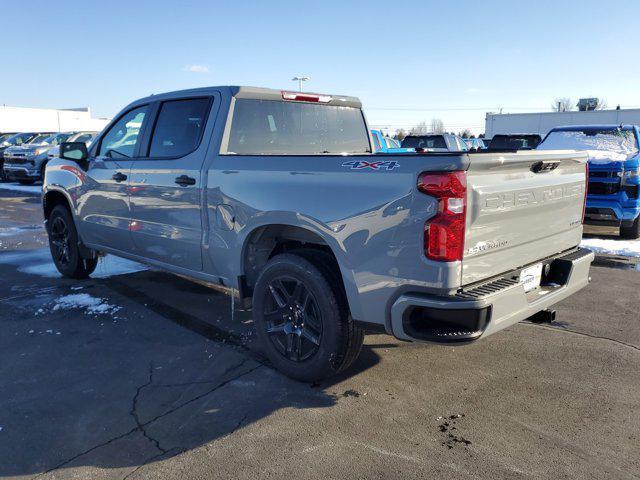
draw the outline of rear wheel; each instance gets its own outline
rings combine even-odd
[[[636,239],[640,238],[640,215],[630,227],[620,227],[620,236],[625,239]]]
[[[52,211],[48,219],[48,227],[49,243],[50,249],[54,263],[57,269],[64,277],[77,279],[86,278],[94,271],[97,265],[97,258],[87,259],[82,257],[78,241],[78,236],[73,219],[69,210],[62,205],[58,205]]]
[[[274,366],[288,376],[303,381],[318,381],[336,374],[345,369],[356,359],[362,347],[364,335],[362,330],[355,326],[349,312],[341,285],[325,257],[331,258],[321,252],[295,252],[275,256],[269,261],[256,282],[253,298],[253,309],[257,332],[267,356]]]

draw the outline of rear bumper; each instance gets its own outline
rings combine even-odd
[[[406,294],[399,297],[391,307],[391,331],[396,338],[403,340],[436,343],[467,343],[497,332],[550,307],[586,286],[589,282],[589,269],[595,255],[587,249],[580,249],[569,254],[548,260],[550,271],[538,288],[526,293],[523,286],[508,275],[502,277],[461,292],[452,297],[440,297],[417,294]]]

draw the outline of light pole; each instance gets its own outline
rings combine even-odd
[[[300,93],[302,90],[302,82],[305,82],[311,79],[307,76],[296,76],[292,78],[292,81],[297,81],[298,83]]]

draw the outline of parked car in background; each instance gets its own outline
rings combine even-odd
[[[589,156],[589,179],[585,218],[587,224],[619,227],[621,238],[632,239],[640,238],[640,198],[639,194],[640,174],[640,138],[638,126],[628,125],[591,125],[587,126],[565,126],[552,129],[538,147],[538,150],[556,150],[561,149],[586,150]]]
[[[24,144],[38,136],[38,132],[23,132],[11,135],[0,142],[0,181],[6,181],[6,177],[4,171],[4,152],[9,148],[16,146],[20,146]]]
[[[88,148],[81,142],[62,144],[60,157],[47,165],[42,201],[53,262],[64,277],[82,278],[92,274],[101,253],[111,253],[218,286],[253,308],[253,320],[264,353],[276,368],[297,379],[315,382],[343,371],[359,356],[365,329],[382,330],[403,340],[453,344],[469,343],[535,315],[550,319],[554,313],[546,309],[587,285],[593,253],[580,247],[586,179],[586,155],[579,152],[536,152],[470,155],[466,152],[373,156],[371,138],[358,98],[247,87],[221,86],[158,94],[137,100],[122,110]],[[535,174],[530,167],[541,162],[557,164],[552,176]],[[537,193],[558,188],[563,194],[549,199]]]
[[[22,184],[31,184],[44,178],[44,171],[48,158],[47,151],[68,139],[72,133],[48,133],[39,135],[25,144],[8,148],[5,152],[4,167],[5,177],[10,181],[17,181]]]
[[[409,135],[404,138],[401,143],[401,148],[412,148],[418,151],[431,152],[437,152],[468,151],[469,148],[463,139],[457,135],[449,134],[427,134],[423,135]]]
[[[498,134],[493,136],[487,147],[488,150],[493,151],[514,151],[535,149],[540,144],[542,137],[537,134]]]
[[[94,139],[98,132],[92,131],[76,132],[65,141],[70,142],[84,142],[88,147],[93,139]],[[49,160],[56,157],[59,157],[60,145],[49,148],[47,155]]]
[[[469,149],[483,150],[487,148],[486,147],[482,139],[478,138],[467,138],[463,139]]]
[[[411,148],[402,148],[399,141],[384,135],[380,130],[371,130],[371,135],[374,145],[375,153],[415,153],[415,149]]]

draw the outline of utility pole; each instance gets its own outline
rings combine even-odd
[[[310,80],[310,77],[306,76],[296,76],[292,78],[292,81],[297,81],[298,83],[298,87],[300,92],[302,92],[302,83],[307,81]]]

